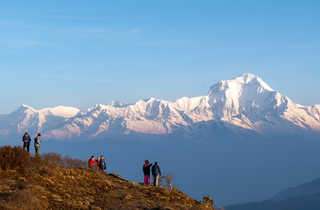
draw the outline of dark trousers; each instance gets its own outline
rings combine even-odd
[[[38,155],[39,155],[40,145],[41,144],[36,144],[34,145],[35,147],[35,154]]]
[[[30,142],[24,142],[23,146],[24,150],[28,151],[29,153],[30,147]]]

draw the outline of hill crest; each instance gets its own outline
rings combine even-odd
[[[160,187],[147,186],[128,181],[114,174],[109,174],[81,167],[82,162],[77,161],[70,159],[62,160],[59,155],[51,154],[38,158],[33,157],[19,147],[0,147],[0,154],[2,158],[0,164],[0,209],[19,209],[108,209],[112,210],[127,209],[163,210],[178,209],[191,209],[198,210],[213,209],[213,207],[202,203],[193,199],[176,189],[170,190]],[[53,162],[60,162],[59,166]]]

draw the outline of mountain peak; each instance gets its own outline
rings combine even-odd
[[[248,72],[244,73],[232,80],[230,81],[235,81],[244,84],[256,83],[257,84],[264,89],[270,91],[275,91],[272,88],[259,77],[258,76],[251,73],[246,73]]]
[[[247,95],[251,97],[258,94],[259,95],[265,91],[270,92],[274,92],[274,90],[260,78],[257,76],[253,74],[249,73],[243,73],[243,74],[231,80],[222,80],[211,87],[209,91],[209,96],[220,96],[228,98],[232,98],[234,99],[238,98],[242,95]]]
[[[30,109],[34,109],[30,106],[25,104],[23,104],[19,107],[21,108]]]
[[[20,105],[20,107],[15,111],[19,111],[24,112],[26,111],[31,112],[36,112],[37,110],[30,106],[25,104],[24,104]]]
[[[112,100],[111,104],[110,105],[114,107],[121,108],[127,107],[132,104],[124,102],[116,101]]]
[[[222,80],[214,85],[210,88],[209,95],[221,94],[223,92],[227,92],[228,95],[233,95],[233,97],[242,95],[245,91],[251,92],[260,92],[260,93],[264,91],[274,91],[269,85],[265,83],[262,79],[255,75],[250,73],[244,73],[239,76],[231,80]]]
[[[66,106],[58,105],[60,106],[58,106],[51,108],[46,108],[39,110],[39,113],[48,114],[56,116],[64,117],[68,118],[73,117],[81,111],[77,108]]]
[[[247,72],[243,72],[245,73],[242,73],[239,77],[245,78],[249,80],[251,80],[258,77],[257,75]]]

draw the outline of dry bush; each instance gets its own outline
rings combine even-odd
[[[81,168],[87,167],[87,162],[82,160],[76,159],[71,158],[67,156],[66,157],[62,157],[60,154],[52,153],[46,153],[48,154],[43,154],[41,155],[41,159],[47,161],[52,162],[58,165],[63,167],[76,168],[83,167]]]
[[[63,158],[64,165],[65,167],[74,168],[83,168],[87,167],[88,163],[87,165],[87,162],[82,160],[70,158],[70,157],[67,156]]]
[[[64,165],[62,156],[60,154],[52,153],[45,153],[47,154],[42,154],[41,157],[41,159],[47,161],[52,162],[58,165],[62,166]]]
[[[15,146],[17,147],[3,146],[5,147],[0,147],[0,168],[3,170],[7,170],[22,169],[31,164],[31,157],[28,152],[27,152],[20,147]]]
[[[161,186],[167,189],[172,190],[173,187],[172,182],[173,179],[171,174],[167,174],[162,176],[161,176],[159,180],[160,186]]]
[[[208,206],[213,207],[214,207],[214,203],[211,197],[212,196],[207,195],[209,196],[204,196],[202,200],[202,203]]]

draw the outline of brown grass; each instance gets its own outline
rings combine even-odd
[[[22,190],[11,194],[8,198],[7,203],[10,205],[15,207],[16,208],[26,210],[37,210],[46,209],[48,208],[48,204],[47,200],[42,198],[37,192],[31,192],[26,190]]]
[[[5,147],[0,147],[0,168],[3,170],[7,170],[24,169],[24,168],[29,166],[31,158],[28,152],[25,151],[20,147],[15,146],[17,147],[3,146]]]
[[[85,168],[87,162],[77,160],[52,153],[43,155],[39,158],[31,157],[20,148],[0,147],[1,161],[0,180],[0,209],[72,209],[111,209],[115,210],[126,209],[144,209],[148,210],[155,209],[191,209],[200,210],[213,208],[191,198],[175,188],[168,190],[164,188],[135,184],[134,182],[128,181],[116,175],[106,173]],[[7,158],[16,158],[20,161],[6,161]],[[20,170],[19,166],[26,169]],[[23,164],[26,160],[29,164]]]
[[[53,153],[49,153],[41,155],[41,159],[47,161],[52,162],[58,165],[63,167],[74,168],[86,168],[87,166],[87,162],[82,160],[76,159],[71,158],[67,156],[64,157],[59,154]]]

